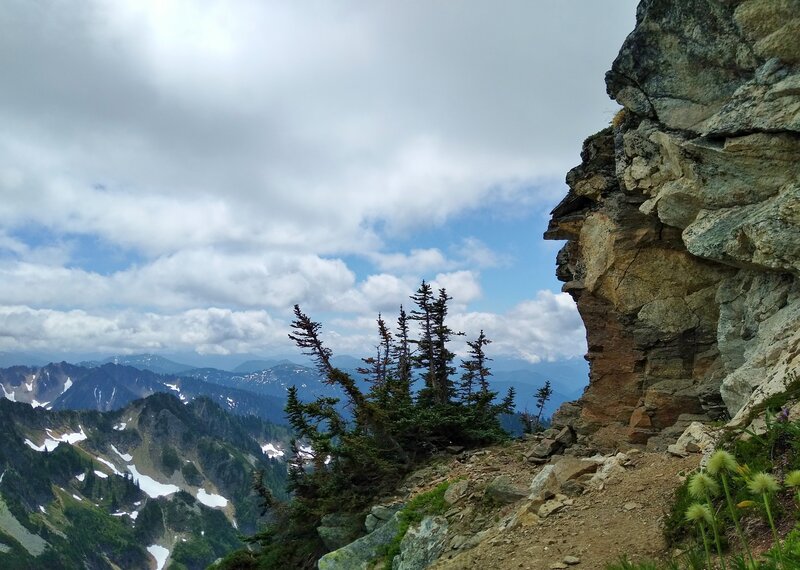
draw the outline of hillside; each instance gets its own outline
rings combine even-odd
[[[252,471],[264,470],[266,483],[278,497],[285,496],[286,467],[281,458],[271,459],[266,453],[288,448],[288,431],[253,417],[241,418],[229,414],[205,397],[186,404],[169,394],[157,394],[113,412],[50,411],[0,399],[0,428],[5,436],[0,443],[0,494],[2,502],[0,521],[0,564],[5,568],[151,568],[154,554],[165,554],[179,568],[201,568],[229,550],[241,546],[239,532],[254,533],[260,517],[260,503],[252,488]]]

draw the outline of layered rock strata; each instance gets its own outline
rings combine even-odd
[[[557,275],[576,302],[587,329],[590,383],[577,405],[564,407],[556,420],[573,423],[578,431],[660,447],[693,421],[744,416],[755,403],[784,388],[800,370],[800,0],[643,0],[638,8],[636,27],[626,40],[606,79],[608,94],[623,106],[612,125],[584,142],[581,164],[568,174],[569,193],[555,209],[545,238],[568,241],[557,257]]]

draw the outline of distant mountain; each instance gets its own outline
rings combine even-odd
[[[6,399],[48,409],[107,411],[120,408],[134,400],[160,392],[172,393],[184,402],[188,402],[198,397],[207,396],[227,410],[240,415],[251,414],[274,423],[285,424],[285,394],[277,396],[208,383],[196,378],[183,378],[161,375],[129,366],[106,364],[91,368],[62,363],[38,367],[13,367],[0,370],[0,388]]]
[[[263,369],[248,373],[235,373],[212,368],[201,368],[184,372],[180,376],[200,379],[206,382],[270,396],[278,397],[285,400],[288,388],[293,385],[297,387],[300,398],[305,401],[309,401],[319,396],[334,397],[344,396],[339,388],[325,384],[316,369],[285,361],[267,369]]]
[[[235,373],[249,373],[267,369],[268,369],[278,364],[290,363],[286,360],[277,361],[279,360],[248,360],[235,367],[232,371]]]
[[[162,567],[203,568],[230,550],[242,546],[238,536],[256,531],[261,504],[250,485],[253,470],[264,470],[266,483],[278,497],[285,497],[286,466],[278,455],[288,448],[289,430],[251,417],[238,417],[227,413],[205,397],[185,404],[169,394],[157,394],[113,412],[50,411],[0,399],[0,502],[0,568],[38,568],[147,569],[155,567],[155,557],[167,558]]]
[[[149,354],[141,354],[137,355],[122,355],[114,356],[104,359],[102,363],[109,363],[129,366],[143,370],[148,370],[157,374],[178,374],[196,367],[179,363],[157,355]]]

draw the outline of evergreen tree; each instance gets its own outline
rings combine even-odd
[[[541,419],[546,402],[549,400],[553,393],[550,380],[546,380],[545,384],[536,392],[537,412],[535,420],[535,430],[539,429],[541,425]]]
[[[412,366],[412,360],[410,347],[409,328],[408,317],[402,305],[400,305],[397,327],[396,341],[392,348],[392,355],[395,365],[393,377],[392,396],[393,404],[398,407],[404,407],[411,404]]]
[[[448,308],[447,304],[453,298],[448,296],[445,289],[441,288],[432,306],[433,310],[431,314],[433,326],[432,333],[432,373],[431,373],[434,402],[439,405],[444,405],[450,402],[455,392],[454,384],[450,377],[457,371],[452,364],[455,354],[447,348],[453,334],[457,334],[446,323]]]
[[[485,335],[482,329],[478,337],[475,341],[468,341],[467,344],[469,348],[469,359],[462,362],[461,367],[464,371],[462,375],[459,390],[459,394],[462,401],[466,403],[472,402],[477,383],[477,391],[484,393],[489,392],[488,379],[491,373],[487,366],[487,362],[492,360],[485,355],[484,347],[492,343]]]

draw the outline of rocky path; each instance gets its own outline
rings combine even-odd
[[[590,490],[581,495],[568,499],[562,509],[544,518],[534,515],[520,518],[519,523],[501,531],[497,525],[489,531],[491,535],[470,550],[446,552],[432,568],[439,570],[482,569],[522,569],[545,570],[569,567],[602,570],[606,564],[617,560],[625,553],[632,560],[663,557],[667,551],[660,527],[675,489],[681,482],[684,474],[697,467],[699,456],[678,458],[659,453],[632,454],[624,472],[599,488]]]

